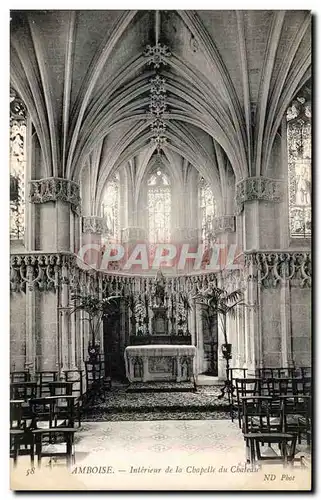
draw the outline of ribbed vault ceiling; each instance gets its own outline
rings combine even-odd
[[[166,111],[162,118],[166,124],[166,142],[162,150],[170,164],[178,157],[196,167],[210,182],[217,196],[224,192],[227,168],[232,168],[236,181],[249,175],[266,175],[272,147],[287,106],[295,94],[310,77],[311,65],[310,12],[304,11],[161,11],[158,17],[154,11],[15,11],[11,13],[11,83],[25,103],[34,125],[43,153],[47,176],[64,176],[78,181],[84,166],[90,168],[96,199],[99,200],[107,177],[123,164],[135,164],[135,184],[138,188],[155,147],[150,141],[153,134],[148,109],[150,102],[150,81],[158,72],[166,81]],[[144,54],[147,45],[154,45],[157,37],[172,53],[158,69],[148,64]]]

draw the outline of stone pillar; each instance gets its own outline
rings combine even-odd
[[[272,179],[264,177],[249,177],[239,182],[236,186],[236,212],[238,216],[243,212],[243,237],[244,250],[257,249],[274,249],[280,247],[280,233],[278,225],[276,223],[279,219],[279,209],[278,204],[283,200],[286,185],[284,181],[279,179]]]
[[[29,187],[30,213],[34,213],[35,219],[30,238],[30,244],[34,237],[35,245],[35,250],[56,254],[56,271],[59,275],[59,261],[62,257],[62,252],[69,252],[74,251],[75,247],[74,235],[75,231],[74,222],[77,223],[80,207],[79,187],[77,183],[63,178],[56,178],[55,177],[29,181]],[[43,356],[49,341],[54,338],[57,346],[56,365],[60,371],[76,368],[75,361],[75,339],[76,333],[75,328],[70,326],[75,322],[70,317],[69,290],[69,268],[62,263],[61,272],[61,281],[56,283],[54,288],[49,291],[40,289],[39,316],[44,318],[39,325],[40,344]],[[47,315],[50,315],[51,307],[56,309],[57,323],[48,325],[54,330],[50,331],[46,322]],[[56,294],[47,297],[42,294]],[[32,312],[29,307],[29,314],[32,318]]]
[[[30,290],[26,286],[26,348],[25,369],[29,371],[31,375],[34,375],[36,370],[36,340],[35,335],[36,331],[35,326],[35,294],[34,290]]]
[[[36,224],[35,237],[36,245],[35,249],[50,252],[71,251],[70,224],[70,209],[78,213],[80,206],[79,185],[72,181],[61,178],[45,178],[47,179],[34,180],[30,181],[29,199],[31,203],[37,205],[35,212]]]

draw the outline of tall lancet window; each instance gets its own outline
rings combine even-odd
[[[152,243],[161,243],[170,241],[171,231],[171,191],[170,180],[164,171],[162,167],[158,167],[156,171],[151,174],[148,180],[148,212],[149,234],[149,241]]]
[[[23,239],[25,230],[25,178],[26,156],[26,110],[23,103],[14,90],[10,90],[10,239]]]
[[[105,219],[107,227],[107,233],[103,236],[109,241],[120,241],[120,223],[119,219],[120,197],[120,185],[119,174],[117,173],[106,183],[101,209],[102,215]]]
[[[210,186],[203,177],[200,177],[199,184],[199,200],[201,228],[201,235],[203,243],[207,243],[210,241],[210,237],[213,231],[213,221],[216,215],[216,205],[212,190]]]
[[[311,236],[311,103],[308,96],[298,96],[291,104],[287,111],[287,140],[288,162],[289,209],[289,214],[290,236],[296,238],[303,238]]]

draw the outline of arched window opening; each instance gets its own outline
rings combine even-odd
[[[303,91],[303,96],[299,95],[291,104],[287,111],[287,141],[288,163],[289,214],[290,236],[294,238],[305,238],[311,236],[311,103],[308,95]]]
[[[199,208],[200,212],[201,234],[201,239],[203,243],[209,243],[211,236],[213,233],[213,227],[214,219],[216,215],[216,205],[212,190],[210,186],[203,177],[200,177],[199,182]]]
[[[147,182],[148,190],[147,195],[149,234],[149,240],[151,244],[169,242],[171,234],[171,191],[170,180],[168,176],[164,171],[163,166],[158,166],[157,170],[150,175]]]
[[[120,223],[119,219],[120,197],[120,182],[119,175],[117,172],[106,184],[104,192],[103,199],[101,207],[102,216],[105,219],[107,227],[107,233],[104,235],[104,239],[108,242],[120,242]]]
[[[25,231],[25,180],[26,158],[26,109],[24,104],[12,88],[10,91],[10,178],[10,239],[23,239]]]

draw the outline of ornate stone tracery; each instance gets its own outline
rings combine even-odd
[[[74,212],[78,214],[80,213],[80,205],[81,203],[79,186],[76,182],[63,178],[58,178],[53,177],[37,180],[33,180],[29,182],[30,189],[29,194],[29,198],[31,203],[39,204],[51,201],[61,201],[69,203]]]
[[[284,193],[284,183],[282,180],[272,179],[264,177],[249,177],[239,182],[236,186],[235,206],[236,210],[236,215],[240,215],[243,209],[245,202],[259,200],[263,201],[276,202],[282,201]]]
[[[83,233],[96,234],[105,234],[107,231],[107,224],[105,218],[96,216],[86,216],[82,218],[82,229]]]
[[[245,276],[248,281],[256,281],[265,287],[276,287],[290,281],[292,286],[298,286],[304,288],[310,288],[312,284],[312,269],[311,256],[310,252],[301,252],[295,251],[287,252],[280,251],[276,252],[270,251],[258,252],[245,253]]]
[[[10,93],[10,237],[19,239],[24,236],[25,224],[25,173],[26,157],[25,153],[26,131],[26,109],[24,104],[15,91],[11,88]]]

